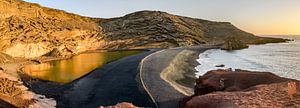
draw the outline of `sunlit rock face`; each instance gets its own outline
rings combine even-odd
[[[42,43],[36,43],[38,44],[31,43],[33,44],[16,44],[11,47],[8,48],[4,51],[5,53],[14,57],[18,57],[31,58],[38,57],[43,55],[49,52],[50,50],[47,46]],[[16,50],[17,49],[19,50]]]
[[[59,51],[63,54],[60,55],[65,55],[72,54],[87,50],[92,47],[98,47],[91,44],[98,42],[102,35],[101,31],[101,27],[94,23],[90,18],[84,17],[78,15],[72,14],[59,10],[42,7],[37,4],[28,3],[18,0],[0,0],[0,8],[2,8],[0,11],[0,50],[5,53],[14,57],[19,57],[30,58],[42,56],[55,48],[58,48],[64,46],[70,49],[70,53],[66,53],[63,51]]]
[[[11,62],[15,61],[14,60],[12,57],[6,54],[2,53],[0,53],[0,64]],[[1,66],[0,69],[1,71]]]
[[[59,60],[47,62],[36,64],[27,65],[21,70],[27,74],[40,79],[57,82],[62,83],[68,83],[87,74],[95,69],[115,60],[117,60],[123,57],[129,56],[135,54],[142,52],[140,51],[112,51],[108,52],[103,52],[85,53],[74,56],[72,58],[63,60]]]

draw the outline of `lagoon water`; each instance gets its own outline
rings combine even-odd
[[[280,76],[297,79],[300,80],[300,36],[271,36],[274,37],[280,37],[290,39],[295,39],[287,43],[273,43],[262,45],[252,45],[247,49],[232,51],[227,51],[216,49],[209,50],[199,55],[199,59],[196,60],[202,65],[197,66],[196,69],[198,72],[196,76],[202,75],[210,70],[231,68],[234,69],[240,69],[256,71],[261,71],[272,72]],[[216,65],[219,65],[224,63],[225,67],[216,67]]]
[[[132,51],[118,51],[106,52],[102,52],[84,53],[65,60],[57,60],[43,63],[36,65],[34,64],[30,65],[26,65],[23,69],[24,72],[34,77],[45,80],[63,83],[67,83],[72,81],[90,72],[95,69],[115,60],[128,56],[142,52],[143,51],[139,51],[136,50]]]

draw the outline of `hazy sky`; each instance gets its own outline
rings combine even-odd
[[[75,13],[86,16],[99,17],[104,18],[108,18],[120,16],[137,11],[144,10],[156,10],[168,12],[174,14],[199,18],[217,21],[225,21],[230,22],[242,29],[249,32],[259,35],[284,34],[300,34],[300,0],[104,0],[38,0],[24,0],[26,1],[38,3],[44,6],[65,10],[69,12]]]

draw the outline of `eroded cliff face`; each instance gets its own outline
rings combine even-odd
[[[90,43],[97,42],[101,37],[101,27],[97,25],[92,21],[88,18],[64,12],[65,11],[58,10],[42,7],[36,4],[27,3],[22,1],[16,0],[0,0],[0,14],[0,50],[5,53],[14,57],[18,57],[31,58],[38,57],[48,53],[56,48],[61,49],[60,47],[64,47],[68,49],[72,53],[76,53],[86,49],[84,48],[94,47],[84,43]],[[60,55],[67,55],[62,50]]]
[[[110,42],[114,41],[114,44],[110,44],[106,47],[119,48],[126,48],[143,47],[141,48],[148,47],[157,47],[161,48],[183,46],[195,44],[203,44],[205,39],[202,35],[204,31],[195,27],[200,25],[190,26],[184,25],[185,23],[183,20],[176,16],[168,14],[163,12],[149,11],[141,11],[143,12],[138,12],[127,15],[123,17],[103,20],[99,24],[104,28],[105,36]]]
[[[165,48],[183,46],[187,46],[203,44],[210,44],[214,45],[223,44],[227,37],[234,37],[240,40],[244,43],[250,43],[252,44],[274,42],[282,42],[286,40],[258,37],[239,29],[227,22],[216,22],[179,16],[157,11],[142,11],[133,13],[117,18],[106,19],[85,17],[59,10],[43,7],[37,4],[29,3],[19,0],[0,0],[0,51],[14,57],[33,58],[39,57],[44,55],[51,56],[57,56],[61,57],[76,54],[88,50],[102,49],[115,50],[127,49],[150,48]]]

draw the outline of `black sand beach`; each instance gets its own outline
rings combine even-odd
[[[193,47],[183,48],[167,49],[159,51],[150,55],[143,59],[141,63],[141,76],[142,80],[144,83],[147,90],[151,96],[155,101],[156,102],[158,107],[162,108],[173,107],[178,107],[178,103],[181,99],[185,97],[186,95],[175,89],[174,85],[172,85],[163,80],[160,75],[163,70],[167,67],[177,54],[184,50],[189,50],[195,52],[194,56],[189,57],[194,59],[193,60],[195,61],[189,61],[190,65],[190,66],[194,66],[196,64],[196,60],[201,52],[203,52],[208,49],[214,48],[216,47],[200,46],[195,46]],[[194,70],[193,72],[186,72],[189,74],[194,74]],[[195,83],[191,83],[192,86]]]

